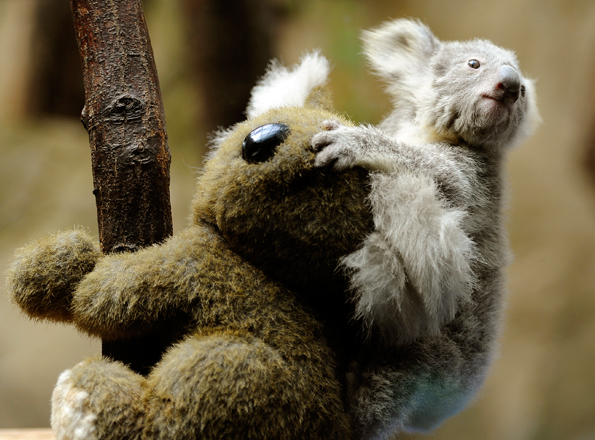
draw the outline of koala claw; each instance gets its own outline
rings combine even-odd
[[[328,131],[335,130],[341,127],[342,125],[338,120],[334,119],[327,119],[329,120],[324,120],[321,125],[323,129]]]
[[[317,134],[313,136],[311,143],[314,150],[315,151],[319,152],[326,147],[332,142],[331,137],[327,136],[327,132],[335,130],[342,126],[338,120],[324,120],[321,124],[321,128],[326,131]]]
[[[333,171],[339,172],[349,168],[353,167],[356,159],[354,152],[349,148],[347,135],[346,131],[350,129],[344,126],[337,120],[325,120],[321,125],[326,131],[316,134],[312,139],[312,146],[318,153],[315,160],[315,167],[321,167],[332,166]]]

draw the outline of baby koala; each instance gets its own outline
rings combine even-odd
[[[337,171],[358,166],[371,171],[369,200],[375,227],[358,250],[342,259],[342,264],[350,279],[356,317],[366,330],[367,343],[352,364],[347,380],[350,409],[362,438],[382,438],[401,430],[429,430],[464,407],[483,381],[495,347],[503,293],[503,269],[509,258],[503,222],[503,160],[507,151],[531,133],[538,118],[533,83],[521,74],[515,54],[482,39],[465,42],[440,42],[426,26],[416,21],[399,19],[363,33],[364,51],[374,71],[386,81],[395,109],[378,127],[366,126],[347,127],[336,121],[324,121],[324,130],[312,139],[318,166],[331,166]]]
[[[376,128],[371,126],[345,127],[335,121],[326,121],[323,128],[327,130],[313,138],[313,146],[320,151],[316,159],[319,166],[331,165],[338,171],[356,166],[372,170],[370,204],[374,215],[376,231],[369,235],[363,247],[343,260],[343,264],[349,271],[355,296],[357,317],[361,318],[370,332],[377,328],[385,341],[391,344],[402,344],[424,334],[437,335],[442,325],[453,320],[460,301],[469,301],[483,266],[502,267],[508,258],[502,223],[502,162],[506,151],[529,133],[537,114],[532,82],[521,75],[515,54],[484,40],[464,42],[441,42],[422,23],[403,19],[389,22],[378,28],[364,33],[364,51],[376,73],[388,82],[387,89],[394,99],[395,110]]]

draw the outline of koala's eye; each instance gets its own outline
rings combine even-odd
[[[242,147],[242,158],[249,163],[257,163],[264,162],[274,156],[277,147],[288,137],[290,130],[288,126],[284,124],[275,123],[261,126],[253,130],[244,140]]]
[[[480,63],[479,61],[475,59],[472,59],[468,61],[468,66],[474,69],[478,69],[480,67]]]
[[[525,96],[526,88],[524,85],[521,85],[520,92],[521,96],[523,97]]]

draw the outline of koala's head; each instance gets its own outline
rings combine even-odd
[[[340,174],[314,166],[315,153],[311,146],[312,137],[322,130],[321,123],[328,118],[340,118],[345,125],[350,123],[329,110],[330,102],[326,83],[329,72],[328,61],[316,53],[304,58],[293,71],[274,63],[261,81],[253,90],[251,101],[247,111],[248,119],[217,135],[199,180],[193,207],[193,222],[211,224],[220,232],[232,249],[276,279],[308,293],[343,293],[345,285],[337,268],[339,258],[354,251],[372,227],[372,219],[365,203],[367,192],[367,174],[359,168]]]
[[[501,48],[485,40],[475,40],[464,42],[443,42],[438,40],[427,27],[419,22],[400,18],[363,33],[364,50],[375,72],[387,81],[389,93],[393,96],[397,108],[393,123],[397,131],[416,131],[416,135],[431,139],[457,143],[461,140],[471,145],[492,148],[500,148],[515,144],[531,132],[539,118],[536,106],[533,82],[522,75],[516,57],[513,52]]]

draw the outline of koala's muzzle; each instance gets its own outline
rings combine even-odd
[[[521,77],[515,69],[507,65],[502,65],[498,71],[498,83],[496,87],[498,91],[500,91],[501,95],[498,99],[506,103],[512,104],[517,101],[521,90]]]
[[[278,123],[264,125],[257,128],[248,134],[244,140],[242,146],[242,158],[249,163],[259,163],[264,162],[273,157],[278,146],[287,138],[290,133],[290,129],[287,125]]]

